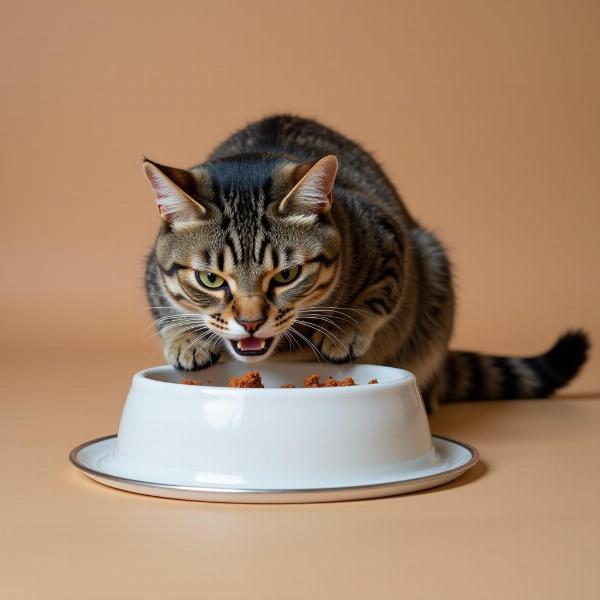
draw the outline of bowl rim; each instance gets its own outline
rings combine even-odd
[[[169,364],[160,365],[143,369],[133,375],[132,382],[147,386],[177,386],[183,393],[202,394],[213,392],[223,394],[239,394],[259,396],[264,394],[282,391],[287,394],[295,394],[299,393],[310,394],[342,394],[362,393],[366,387],[372,392],[393,388],[413,382],[416,384],[416,376],[411,372],[401,368],[365,363],[347,364],[341,365],[332,363],[331,367],[336,368],[347,366],[354,366],[382,368],[398,372],[398,377],[390,381],[380,382],[376,384],[359,384],[352,386],[345,386],[312,388],[304,387],[286,388],[276,387],[254,388],[239,388],[209,384],[205,385],[187,385],[176,382],[163,381],[158,379],[154,379],[148,376],[150,372],[179,371]],[[279,363],[268,363],[269,367],[280,365],[306,366],[308,371],[313,364],[322,369],[324,365],[312,362],[287,361]],[[186,374],[208,373],[212,366],[202,371],[181,371],[183,380]],[[259,366],[247,370],[261,370]],[[223,365],[227,363],[219,363]]]

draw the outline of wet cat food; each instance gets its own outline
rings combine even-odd
[[[229,382],[229,387],[242,388],[264,388],[259,371],[250,371],[239,377],[232,377]]]
[[[311,374],[304,379],[303,386],[305,388],[340,387],[357,385],[353,378],[348,377],[338,380],[329,376],[322,382],[318,374]],[[232,377],[229,382],[228,386],[236,388],[264,388],[259,371],[250,371],[239,377]],[[186,385],[203,385],[202,382],[189,379],[182,379],[180,383]],[[282,384],[279,388],[297,388],[294,384]],[[377,379],[372,379],[367,384],[378,384]]]

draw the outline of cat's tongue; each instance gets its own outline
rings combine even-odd
[[[238,348],[242,351],[259,351],[263,349],[265,345],[265,340],[262,338],[252,337],[245,338],[237,341]]]

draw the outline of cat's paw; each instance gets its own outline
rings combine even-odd
[[[222,350],[219,346],[215,348],[203,346],[202,343],[194,343],[194,337],[184,337],[186,336],[166,341],[164,347],[164,353],[166,360],[176,368],[181,370],[194,371],[206,368],[216,363],[219,359]]]
[[[372,342],[373,336],[354,328],[350,328],[343,331],[327,332],[314,332],[312,339],[322,356],[330,362],[338,364],[350,362],[365,354]]]

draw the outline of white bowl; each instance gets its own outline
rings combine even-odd
[[[389,367],[366,365],[334,367],[305,363],[289,364],[261,364],[259,368],[265,388],[259,389],[225,387],[232,376],[238,376],[248,371],[248,365],[230,362],[193,375],[195,379],[213,384],[199,386],[181,385],[182,374],[171,367],[149,368],[135,375],[121,419],[115,453],[109,462],[113,473],[134,479],[184,485],[210,485],[263,488],[319,487],[325,480],[329,486],[345,486],[357,481],[377,481],[432,460],[432,442],[425,410],[413,374]],[[312,373],[339,378],[351,375],[359,385],[333,388],[302,388],[303,378]],[[282,389],[278,386],[292,382],[298,388]],[[380,383],[366,385],[374,377]]]
[[[434,446],[424,406],[414,375],[404,370],[374,365],[320,365],[312,363],[260,363],[259,368],[265,389],[227,388],[229,379],[249,371],[248,365],[229,361],[190,376],[207,384],[202,386],[180,385],[180,379],[190,377],[168,366],[147,369],[135,374],[121,419],[118,434],[83,444],[72,451],[71,461],[90,476],[113,487],[177,498],[230,500],[233,492],[254,492],[256,497],[245,501],[313,501],[321,499],[301,492],[353,490],[350,495],[330,494],[325,499],[380,496],[400,492],[399,482],[410,483],[402,491],[421,489],[452,480],[477,461],[476,450],[438,437]],[[339,379],[350,376],[360,385],[344,387],[302,388],[304,376],[314,373]],[[280,389],[281,384],[294,383],[296,388]],[[379,383],[366,385],[374,377]],[[297,494],[279,495],[289,490]]]

